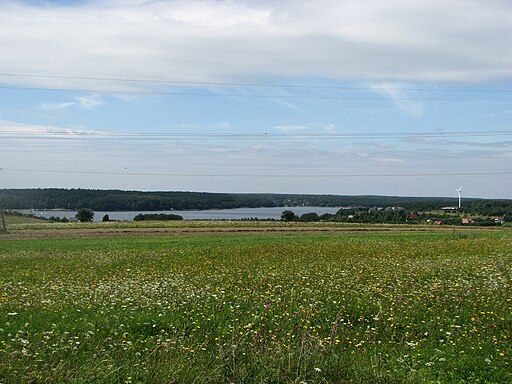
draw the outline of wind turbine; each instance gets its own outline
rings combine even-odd
[[[459,188],[455,190],[458,192],[458,207],[460,210],[461,206],[461,198],[462,186]]]

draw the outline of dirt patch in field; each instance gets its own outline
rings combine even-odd
[[[416,227],[410,228],[398,227],[394,228],[390,227],[381,228],[377,227],[350,228],[320,227],[288,227],[284,228],[274,227],[242,227],[238,228],[234,227],[200,228],[184,228],[105,228],[83,229],[34,229],[12,230],[5,234],[0,234],[0,240],[50,239],[63,238],[115,238],[130,237],[153,236],[185,236],[208,235],[260,235],[314,233],[320,234],[369,233],[402,232],[449,232],[474,231],[475,228],[446,227],[426,228],[420,228]],[[484,229],[478,228],[481,232]]]

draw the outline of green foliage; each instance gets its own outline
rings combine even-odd
[[[281,216],[281,220],[284,221],[294,221],[298,220],[298,216],[294,214],[294,212],[290,210],[286,210],[282,212]]]
[[[69,222],[69,219],[65,217],[54,216],[50,216],[48,219],[49,222],[60,222],[65,223]]]
[[[157,211],[195,209],[224,209],[246,207],[314,206],[346,207],[361,208],[400,206],[408,210],[425,211],[436,209],[446,206],[454,206],[457,202],[457,198],[417,197],[359,196],[280,194],[238,194],[216,193],[180,192],[151,192],[108,190],[67,189],[0,189],[0,206],[9,209],[66,209],[75,210],[81,207],[88,207],[97,211]],[[506,215],[512,218],[512,200],[498,200],[464,199],[463,203],[465,210],[483,215]]]
[[[438,221],[445,225],[463,225],[462,218],[465,212],[461,211],[436,213],[409,211],[401,207],[388,207],[384,209],[380,208],[372,208],[368,209],[364,208],[341,209],[335,214],[324,214],[319,216],[315,213],[307,213],[296,219],[305,222],[316,222],[321,221],[351,223],[372,224],[418,224]],[[469,223],[463,224],[467,226],[501,226],[503,221],[506,221],[506,217],[501,217],[495,218],[489,217],[485,218],[479,217],[473,217]]]
[[[179,215],[173,214],[165,214],[161,213],[163,214],[140,214],[135,216],[133,220],[136,221],[166,221],[183,220],[183,217]]]
[[[93,221],[94,215],[94,213],[92,209],[86,208],[79,208],[76,214],[76,218],[81,222],[89,222]]]
[[[503,231],[491,237],[486,231],[475,234],[431,233],[370,235],[218,236],[72,240],[8,241],[0,242],[0,381],[7,383],[144,383],[148,382],[185,383],[345,383],[507,383],[512,381],[510,289],[511,233]]]
[[[307,222],[315,222],[320,220],[319,215],[316,213],[306,213],[300,216],[300,221]]]

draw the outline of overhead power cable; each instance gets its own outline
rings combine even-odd
[[[112,175],[137,176],[160,176],[183,177],[248,177],[271,178],[340,178],[363,177],[422,177],[445,176],[470,176],[499,175],[512,174],[512,171],[473,172],[416,173],[394,173],[372,174],[290,174],[286,173],[280,174],[253,174],[255,173],[239,174],[195,173],[175,173],[171,172],[167,173],[125,172],[80,171],[72,170],[27,169],[19,168],[0,168],[0,171],[25,172],[53,173],[70,174]]]
[[[260,83],[240,82],[222,82],[200,81],[184,81],[176,80],[154,79],[115,78],[103,77],[75,76],[54,75],[32,74],[8,73],[0,73],[0,76],[9,77],[32,78],[41,78],[71,80],[104,81],[126,82],[135,83],[182,85],[207,86],[221,86],[250,87],[296,88],[311,89],[353,90],[389,90],[390,88],[379,86],[370,87],[356,86],[323,85],[301,84]],[[438,92],[512,92],[512,89],[486,89],[482,88],[460,89],[442,89],[414,87],[393,87],[392,90],[407,91]]]
[[[74,92],[89,93],[126,94],[157,95],[196,97],[210,97],[233,98],[253,98],[262,99],[266,98],[279,99],[308,99],[331,100],[364,100],[381,101],[400,100],[423,101],[512,101],[512,98],[464,98],[460,97],[454,98],[416,97],[399,97],[395,96],[391,99],[390,97],[374,97],[352,96],[335,96],[309,95],[255,94],[229,93],[230,94],[207,93],[184,92],[166,91],[125,90],[101,89],[56,88],[34,87],[0,86],[0,89],[21,90],[44,91]]]
[[[113,140],[144,141],[168,139],[180,139],[204,141],[215,140],[252,140],[256,139],[273,140],[292,140],[303,139],[326,140],[354,140],[377,139],[408,139],[450,137],[483,137],[512,136],[512,131],[472,131],[450,132],[429,132],[407,133],[394,132],[380,133],[359,132],[341,133],[299,133],[295,132],[285,133],[262,132],[258,133],[236,132],[168,132],[157,133],[153,132],[144,133],[140,132],[132,133],[96,132],[92,131],[88,132],[30,131],[0,130],[0,137],[9,139],[28,140],[36,138],[42,140]]]

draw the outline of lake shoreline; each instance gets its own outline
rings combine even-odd
[[[101,221],[105,215],[109,215],[109,220],[120,221],[131,221],[137,214],[154,214],[159,213],[168,214],[170,213],[182,216],[184,220],[265,220],[280,220],[283,210],[290,210],[299,215],[306,213],[316,213],[320,215],[326,213],[332,214],[341,209],[345,209],[348,207],[332,207],[300,206],[298,207],[270,207],[248,208],[215,209],[201,210],[184,210],[130,211],[95,211],[94,221],[97,222]],[[77,211],[73,210],[68,210],[44,209],[42,210],[12,210],[25,214],[30,214],[42,218],[57,217],[70,219],[75,217]]]

